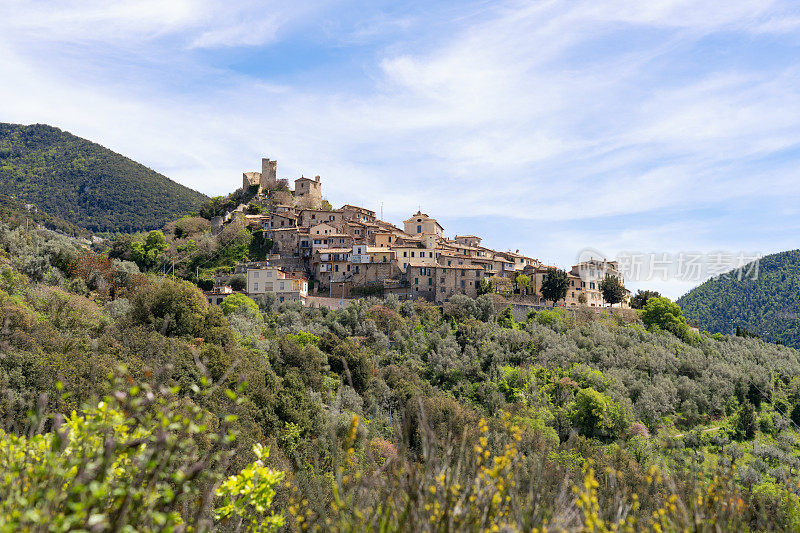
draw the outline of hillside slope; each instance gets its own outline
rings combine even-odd
[[[760,260],[757,279],[746,279],[738,280],[735,276],[719,277],[709,280],[682,296],[678,301],[687,319],[698,324],[700,328],[713,332],[731,333],[738,325],[771,341],[779,341],[789,346],[800,347],[800,250],[793,250],[766,256]]]
[[[36,206],[44,212],[93,231],[134,231],[158,228],[167,222],[197,209],[207,199],[205,195],[183,186],[136,162],[95,143],[50,126],[37,124],[29,126],[0,123],[0,192]]]
[[[75,225],[69,222],[34,208],[28,209],[25,203],[0,193],[0,220],[15,226],[22,226],[28,223],[35,225],[41,225],[49,229],[54,230],[73,237],[87,237],[91,235],[91,232],[84,228]]]

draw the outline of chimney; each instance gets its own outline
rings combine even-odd
[[[320,176],[318,175],[315,176],[315,181],[318,182],[320,182]]]

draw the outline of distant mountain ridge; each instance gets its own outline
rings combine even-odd
[[[160,228],[166,223],[198,209],[208,198],[203,194],[181,185],[133,160],[97,144],[51,126],[39,124],[29,126],[0,123],[0,193],[13,197],[20,201],[34,205],[40,210],[81,227],[94,231],[123,231],[128,232]]]
[[[688,320],[697,323],[700,328],[711,332],[732,333],[737,326],[758,334],[766,340],[778,342],[800,349],[800,250],[792,250],[766,256],[759,261],[757,280],[744,275],[740,281],[736,276],[721,276],[709,280],[689,292],[677,300]]]

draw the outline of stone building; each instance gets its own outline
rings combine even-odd
[[[441,237],[443,234],[443,228],[436,220],[419,211],[408,219],[404,221],[404,231],[411,235],[432,234]]]
[[[247,293],[251,298],[270,292],[275,293],[279,302],[297,301],[304,304],[308,293],[308,283],[305,278],[282,270],[272,266],[264,266],[266,267],[247,269]]]
[[[296,180],[295,183],[294,195],[296,200],[308,200],[308,203],[312,205],[318,205],[322,202],[321,181],[320,176],[316,176],[313,180],[308,178],[302,177]]]

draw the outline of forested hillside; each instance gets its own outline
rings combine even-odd
[[[75,237],[86,237],[90,235],[90,231],[42,211],[32,206],[28,208],[25,203],[2,194],[0,194],[0,220],[16,226],[28,224],[41,225],[49,229],[56,231]]]
[[[750,275],[739,277],[736,272],[711,279],[689,292],[678,300],[687,319],[698,324],[700,328],[713,332],[732,333],[738,326],[769,340],[800,348],[800,249],[765,256],[759,261],[756,280]],[[742,271],[756,272],[749,266]]]
[[[99,145],[47,125],[34,125],[28,126],[0,123],[0,193],[11,196],[30,204],[49,214],[93,231],[134,231],[158,228],[168,222],[198,209],[207,198],[202,194],[183,186],[136,162]]]
[[[232,295],[219,307],[209,306],[194,284],[140,271],[136,264],[99,254],[50,232],[0,223],[0,494],[0,530],[27,530],[46,523],[49,529],[166,530],[188,523],[197,529],[246,530],[385,531],[529,530],[536,528],[603,531],[617,528],[673,530],[785,530],[800,527],[799,473],[800,351],[751,338],[691,334],[675,320],[674,304],[655,298],[642,316],[662,317],[662,328],[598,311],[540,311],[520,321],[488,297],[456,297],[442,309],[420,301],[362,300],[336,312]]]

